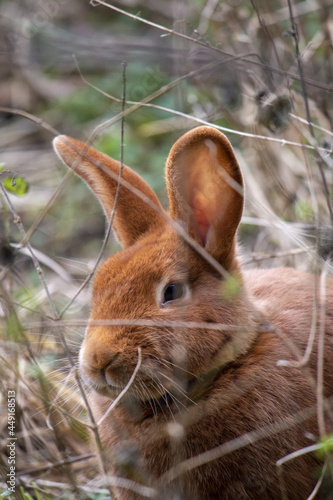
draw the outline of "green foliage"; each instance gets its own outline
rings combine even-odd
[[[111,102],[105,97],[96,91],[87,86],[85,86],[59,100],[56,104],[57,113],[62,116],[65,114],[68,121],[76,125],[81,125],[92,120],[105,116],[106,112],[111,111]]]
[[[14,194],[18,196],[21,196],[27,193],[29,186],[28,182],[23,178],[18,176],[13,175],[10,177],[11,176],[6,176],[2,179],[0,179],[1,182],[6,191],[12,194]],[[0,174],[4,173],[5,165],[5,163],[0,163]]]
[[[10,496],[12,492],[9,490],[2,492],[0,495],[1,498],[6,498],[10,497]]]
[[[40,493],[39,493],[38,489],[34,489],[33,494],[33,496],[29,493],[25,491],[23,487],[20,487],[21,498],[24,500],[47,500],[47,498],[51,498],[49,496],[45,497],[41,497]],[[10,490],[6,490],[8,491],[5,491],[0,494],[0,498],[8,498],[8,500],[10,500],[14,497],[11,497],[12,493]]]
[[[329,454],[333,453],[333,434],[329,434],[324,436],[319,440],[319,447],[317,451],[317,453],[318,457],[324,460]]]
[[[18,196],[22,196],[28,192],[29,186],[28,182],[23,178],[21,177],[15,177],[11,178],[9,177],[5,177],[2,181],[2,183],[4,187],[9,193],[14,194]]]
[[[36,484],[32,482],[31,486],[33,489],[32,494],[28,493],[23,487],[20,487],[20,492],[22,496],[23,500],[51,500],[55,497],[54,496],[46,492],[44,488],[43,493],[41,496],[40,490],[41,489],[34,485]]]
[[[24,491],[24,490],[21,486],[20,490],[24,500],[43,500],[41,496],[40,495],[39,491],[36,489],[34,489],[34,494],[33,496],[30,494]],[[45,496],[44,499],[45,500],[46,500]]]
[[[236,273],[232,273],[224,280],[223,281],[221,287],[221,295],[224,300],[229,301],[230,301],[236,298],[239,294],[241,290],[241,278],[239,274],[235,272]]]
[[[4,337],[8,340],[10,340],[16,342],[21,341],[23,338],[23,327],[15,313],[13,313],[8,316],[6,323],[6,328]]]
[[[312,206],[310,200],[297,200],[295,203],[295,213],[298,219],[305,222],[309,222],[314,219],[313,218],[314,215]]]

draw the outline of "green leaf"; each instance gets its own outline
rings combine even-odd
[[[241,279],[239,274],[237,273],[231,273],[228,278],[223,281],[221,287],[221,294],[222,298],[228,301],[229,301],[237,297],[241,289]]]
[[[23,328],[19,320],[13,312],[8,318],[5,325],[5,338],[12,341],[17,342],[21,341],[24,337],[24,333]]]
[[[329,434],[327,435],[322,437],[319,441],[320,448],[317,451],[319,458],[324,459],[331,453],[333,452],[333,434]]]
[[[5,164],[4,163],[0,163],[0,173],[4,170]]]
[[[11,178],[7,177],[5,178],[4,178],[2,182],[5,189],[10,193],[14,194],[18,196],[22,196],[27,193],[27,192],[29,188],[28,182],[24,179],[20,177]]]
[[[30,494],[25,492],[23,488],[21,486],[20,490],[24,500],[33,500],[33,498]]]
[[[3,498],[8,497],[10,496],[12,492],[9,490],[6,491],[0,494],[0,497]]]
[[[305,222],[309,222],[314,219],[314,214],[312,206],[309,200],[298,200],[295,204],[295,213],[298,219],[300,219]]]

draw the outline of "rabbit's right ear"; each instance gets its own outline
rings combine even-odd
[[[241,172],[232,148],[227,138],[219,131],[211,127],[197,127],[178,139],[171,150],[166,166],[166,175],[171,217],[175,220],[183,221],[191,234],[197,241],[209,253],[223,266],[228,270],[234,261],[235,249],[235,234],[242,215],[243,205],[243,184]]]
[[[156,195],[144,180],[128,167],[124,166],[113,226],[116,236],[124,248],[133,244],[142,235],[151,229],[165,222],[159,212],[163,211]],[[53,143],[56,153],[65,164],[83,178],[99,200],[108,219],[110,219],[114,204],[119,178],[120,166],[119,162],[79,141],[63,135],[55,137]]]

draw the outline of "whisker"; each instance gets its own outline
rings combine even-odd
[[[185,397],[188,401],[194,404],[196,404],[187,394],[186,390],[180,386],[177,382],[162,372],[157,372],[171,382],[174,387],[179,391],[181,395]],[[171,393],[170,394],[171,396]]]
[[[170,407],[166,394],[168,393],[167,389],[158,381],[152,379],[153,383],[157,390],[161,391],[162,395],[161,398],[164,400],[166,408],[168,409],[173,419],[174,419],[174,416],[171,408]],[[160,408],[163,415],[167,418],[166,414],[165,414],[163,405],[161,405],[160,398],[156,399],[155,400]]]
[[[151,355],[151,357],[155,358],[160,364],[164,364],[165,366],[170,365],[196,378],[198,378],[198,376],[182,367],[178,365],[177,364],[165,359],[160,359],[156,356],[155,355]]]
[[[153,413],[154,417],[158,414],[155,400],[150,393],[145,385],[140,381],[141,390],[142,390],[143,399],[147,400],[148,401]]]

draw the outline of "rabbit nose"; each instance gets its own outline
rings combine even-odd
[[[116,359],[119,355],[119,353],[114,353],[106,351],[101,351],[95,350],[94,352],[84,355],[85,359],[89,366],[95,370],[99,370],[105,374],[112,365]]]
[[[102,370],[103,371],[105,376],[109,368],[112,368],[112,366],[117,357],[118,357],[119,353],[114,353],[116,354],[113,354],[108,363]]]
[[[109,337],[108,339],[105,335],[97,335],[101,332],[94,332],[94,335],[88,335],[82,346],[82,359],[87,366],[94,370],[97,370],[105,372],[108,368],[110,368],[116,359],[119,355],[118,351],[114,349],[110,345]]]

